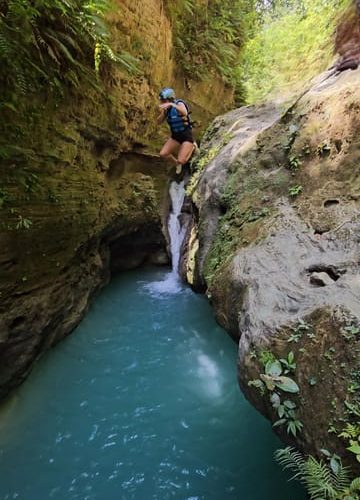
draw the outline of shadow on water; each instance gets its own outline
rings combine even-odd
[[[239,391],[236,380],[236,345],[214,321],[211,309],[204,297],[196,295],[173,279],[173,275],[162,270],[147,269],[121,274],[101,293],[76,332],[53,349],[37,366],[30,377],[0,414],[0,498],[32,500],[58,499],[105,500],[195,499],[218,500],[301,500],[306,497],[297,485],[290,483],[272,458],[273,451],[281,445],[271,431],[270,425],[247,402]]]

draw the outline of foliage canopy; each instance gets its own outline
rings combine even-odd
[[[94,79],[94,69],[99,70],[101,59],[109,59],[120,63],[130,70],[134,70],[134,64],[126,53],[115,55],[109,45],[109,32],[103,16],[112,8],[109,0],[0,0],[0,62],[2,70],[0,75],[1,97],[1,107],[16,107],[17,97],[44,89],[56,89],[61,91],[64,85],[79,87],[84,78],[90,80]]]
[[[173,1],[167,0],[166,4],[168,13],[173,23],[175,56],[177,62],[186,77],[202,80],[213,78],[215,73],[219,74],[225,82],[236,88],[238,81],[235,76],[235,70],[238,54],[245,41],[254,16],[254,0],[177,0]]]
[[[257,5],[257,19],[253,29],[252,36],[241,53],[237,73],[237,79],[242,80],[245,88],[248,103],[254,103],[265,99],[275,93],[292,91],[304,86],[305,82],[331,65],[331,60],[333,56],[333,38],[338,18],[344,7],[349,4],[349,0],[258,0]]]

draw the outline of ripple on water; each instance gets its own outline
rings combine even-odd
[[[287,482],[285,477],[273,461],[272,454],[279,444],[269,425],[242,397],[236,383],[236,347],[213,320],[212,311],[204,298],[183,287],[169,272],[149,270],[124,274],[115,279],[101,294],[76,332],[55,348],[39,363],[29,379],[17,393],[15,400],[0,412],[0,469],[2,473],[0,484],[0,498],[28,500],[168,500],[304,500],[303,492]]]

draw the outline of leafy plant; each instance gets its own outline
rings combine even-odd
[[[18,180],[19,184],[23,186],[24,190],[28,193],[35,193],[39,186],[39,179],[38,175],[32,172],[27,172],[26,170],[23,174],[18,176]]]
[[[281,362],[275,358],[275,360],[270,360],[266,362],[265,369],[265,373],[259,375],[261,380],[269,391],[274,391],[275,387],[280,389],[285,392],[291,393],[295,393],[299,392],[299,388],[295,381],[289,377],[282,375],[283,369]],[[292,356],[289,357],[292,359]]]
[[[358,500],[360,491],[360,477],[356,477],[351,481],[349,468],[343,466],[341,460],[336,460],[336,467],[334,461],[327,464],[311,456],[304,457],[300,452],[290,447],[275,451],[275,458],[284,470],[289,470],[295,473],[291,479],[296,479],[302,483],[306,488],[311,500]]]
[[[286,393],[296,394],[300,391],[299,387],[295,381],[289,377],[283,375],[283,372],[288,373],[297,369],[293,352],[291,352],[284,358],[277,360],[270,351],[262,351],[262,362],[266,361],[264,369],[265,373],[261,374],[259,379],[252,380],[248,382],[248,386],[255,387],[260,390],[262,397],[267,389],[271,393],[270,400],[273,407],[277,412],[278,420],[274,422],[274,427],[285,425],[288,434],[292,434],[295,438],[299,431],[303,428],[303,424],[296,416],[296,403],[288,399],[282,402],[280,393],[275,389],[278,389]]]
[[[76,86],[79,86],[79,76],[88,71],[86,60],[87,54],[93,52],[97,43],[107,43],[108,33],[104,23],[101,18],[109,8],[109,2],[105,0],[94,0],[90,2],[83,0],[40,0],[35,3],[28,0],[8,0],[1,3],[0,8],[0,59],[3,69],[1,81],[3,89],[7,90],[5,102],[16,111],[16,103],[12,98],[17,94],[25,95],[44,85],[58,86],[62,80]]]
[[[0,208],[4,205],[5,205],[9,198],[9,195],[7,190],[3,188],[0,188]]]
[[[340,466],[341,468],[341,458],[336,454],[332,454],[326,449],[321,449],[322,454],[325,455],[325,456],[329,463],[329,465],[331,469],[334,473],[338,473]]]
[[[289,343],[293,342],[297,343],[301,338],[303,334],[305,331],[309,331],[311,329],[311,325],[307,324],[307,323],[300,319],[296,327],[292,328],[293,333],[290,335],[287,341]]]
[[[360,462],[360,423],[356,424],[347,423],[346,427],[343,430],[338,436],[347,440],[350,446],[346,449],[355,454],[358,462]]]
[[[272,404],[274,409],[276,409],[279,418],[273,425],[273,427],[281,426],[286,425],[287,434],[292,434],[295,438],[299,430],[300,432],[303,427],[303,424],[300,420],[296,418],[296,414],[295,411],[297,407],[293,401],[287,400],[282,402],[278,393],[274,393],[270,400]]]
[[[292,124],[291,126],[290,124],[289,130],[290,134],[286,143],[284,146],[284,150],[289,153],[293,145],[298,134],[298,126],[294,124]]]
[[[58,105],[58,100],[63,96],[78,89],[90,86],[100,92],[104,91],[99,84],[99,77],[109,73],[110,63],[119,65],[126,71],[136,73],[138,69],[136,60],[125,51],[114,52],[110,45],[110,32],[104,18],[112,6],[111,0],[1,0],[0,5],[0,108],[2,115],[0,126],[0,158],[29,164],[29,158],[35,156],[31,144],[31,132],[42,119],[46,109],[53,104]],[[47,104],[43,106],[31,98],[39,96]],[[36,184],[31,181],[29,192]]]
[[[18,215],[18,221],[15,227],[17,229],[29,229],[33,223],[32,223],[31,219],[25,218],[20,215]]]
[[[289,195],[289,196],[294,197],[298,196],[303,190],[303,186],[299,185],[295,185],[291,187],[290,187],[288,191]]]
[[[297,156],[293,155],[289,157],[289,169],[293,171],[298,170],[299,166],[300,168],[301,163],[300,159]]]
[[[252,1],[242,0],[215,0],[206,3],[196,0],[166,0],[165,5],[168,13],[173,23],[175,53],[185,76],[192,79],[205,80],[209,79],[214,70],[228,83],[236,87],[238,95],[242,97],[242,80],[237,77],[236,64],[238,53],[247,36],[248,27],[251,23],[251,19],[254,13],[254,6]]]
[[[347,340],[351,340],[355,339],[358,334],[360,333],[360,329],[358,326],[354,325],[350,325],[345,327],[344,326],[342,336]]]
[[[251,380],[248,382],[248,386],[257,388],[260,392],[262,396],[265,394],[266,387],[264,383],[260,380],[258,379],[254,379],[256,380]]]
[[[291,372],[295,372],[296,366],[295,357],[293,352],[291,351],[290,351],[286,359],[283,358],[279,360],[284,367],[284,373],[287,374]]]
[[[264,367],[266,366],[268,362],[275,362],[276,360],[276,358],[272,352],[268,350],[262,350],[260,353],[260,360]]]

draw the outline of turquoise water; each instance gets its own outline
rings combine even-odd
[[[236,346],[214,321],[211,309],[204,297],[192,293],[188,288],[175,286],[165,271],[152,269],[126,273],[115,278],[96,300],[88,314],[74,334],[54,348],[37,366],[28,380],[4,406],[0,414],[0,499],[45,500],[49,499],[114,500],[186,499],[191,500],[303,500],[305,496],[295,483],[290,483],[272,458],[273,451],[280,446],[269,425],[246,401],[239,391],[236,381]]]

